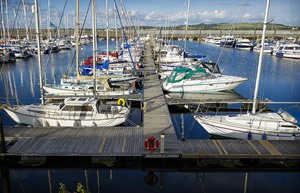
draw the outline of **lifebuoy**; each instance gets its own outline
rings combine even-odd
[[[155,137],[151,136],[147,138],[144,142],[144,148],[148,150],[152,150],[152,151],[157,149],[159,147],[159,143],[157,139]]]
[[[119,98],[117,104],[123,106],[125,106],[125,99],[124,98],[120,98],[120,100]]]

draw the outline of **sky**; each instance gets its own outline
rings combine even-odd
[[[195,24],[204,23],[208,24],[225,23],[255,23],[263,21],[266,3],[266,0],[190,0],[190,7],[188,24]],[[187,20],[188,4],[188,0],[120,0],[116,0],[118,8],[121,14],[126,12],[131,18],[130,22],[122,20],[124,26],[129,23],[142,26],[152,26],[159,27],[165,25],[171,26],[184,25]],[[273,23],[291,26],[300,26],[300,0],[270,0],[269,20],[274,20]],[[74,26],[76,0],[50,0],[50,18],[51,22],[58,26],[62,13],[64,13],[61,22],[61,28],[67,27],[72,29]],[[24,26],[24,16],[22,0],[8,0],[8,13],[10,19],[15,18],[12,10],[18,10],[18,26]],[[105,28],[106,24],[106,7],[105,0],[96,0],[97,12],[97,28]],[[84,27],[91,28],[91,7],[88,11],[89,0],[80,0],[80,19],[82,24],[86,15],[88,15]],[[39,3],[42,27],[46,26],[48,22],[48,0],[38,0]],[[113,0],[108,0],[109,4],[109,26],[113,29],[115,25],[114,18],[114,11]],[[24,0],[26,9],[31,10],[31,6],[35,0]],[[120,1],[123,1],[123,13],[121,9]],[[5,14],[5,0],[3,0],[4,13]],[[26,18],[31,16],[29,11]],[[10,22],[16,25],[16,21]],[[30,23],[29,18],[26,23]]]

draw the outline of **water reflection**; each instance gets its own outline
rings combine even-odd
[[[220,192],[224,193],[241,192],[252,192],[261,193],[270,192],[274,193],[289,192],[289,193],[298,192],[298,185],[299,173],[287,172],[276,173],[272,172],[253,172],[249,171],[233,172],[207,172],[202,171],[196,172],[183,172],[140,170],[115,169],[111,170],[107,169],[61,170],[7,170],[1,169],[1,175],[2,181],[1,188],[2,192],[8,193],[23,192],[59,192],[60,184],[64,184],[67,190],[75,193],[78,183],[82,184],[85,189],[92,193],[101,192],[173,192],[171,193],[182,192],[196,193],[203,192]]]

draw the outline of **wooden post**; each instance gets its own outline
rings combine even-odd
[[[147,111],[147,102],[144,101],[144,103],[143,108],[145,114]]]
[[[160,147],[160,153],[163,154],[165,153],[165,134],[163,133],[161,133],[160,138],[161,138]]]
[[[10,188],[10,184],[9,171],[8,169],[1,169],[1,179],[2,189],[3,193],[9,193],[11,192]]]
[[[3,129],[2,119],[0,116],[0,153],[6,153],[5,142],[4,132]]]
[[[158,58],[159,56],[158,60],[158,64],[157,69],[158,69],[157,72],[160,73],[161,68],[160,70],[161,60],[161,41],[159,41],[159,54]]]
[[[164,172],[160,172],[159,183],[159,189],[162,190],[164,189],[164,181],[163,176],[164,178]]]

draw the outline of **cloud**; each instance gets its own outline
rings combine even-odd
[[[242,17],[244,19],[257,19],[257,16],[253,15],[249,13],[245,13]]]
[[[218,20],[227,18],[229,15],[230,14],[226,11],[222,10],[212,10],[214,11],[194,12],[190,13],[189,16],[189,23],[191,23],[198,22],[196,23],[202,22],[206,22],[215,21],[219,23],[220,21]],[[164,13],[152,11],[148,14],[145,15],[143,19],[146,21],[158,20],[160,21],[164,19],[164,18],[170,22],[184,23],[186,20],[186,13],[179,12],[175,13]]]
[[[139,17],[140,15],[139,11],[137,10],[132,10],[128,11],[128,14],[132,17]]]
[[[149,13],[150,14],[145,15],[143,19],[147,21],[152,20],[161,20],[166,16],[164,14],[153,11]]]
[[[200,12],[196,15],[199,17],[202,17],[204,19],[209,19],[207,18],[216,19],[222,19],[228,17],[228,15],[227,11],[223,10],[214,10],[212,11],[208,11]]]

